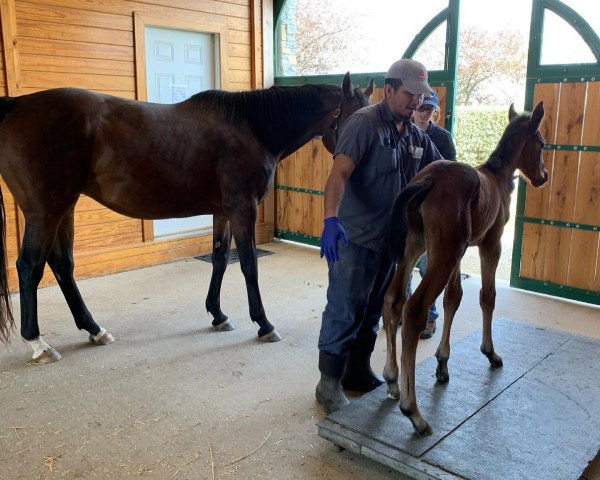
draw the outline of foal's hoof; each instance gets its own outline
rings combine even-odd
[[[503,366],[503,361],[501,357],[502,356],[500,356],[494,352],[486,357],[488,358],[488,359],[492,368],[498,368]]]
[[[33,358],[33,363],[45,364],[54,363],[62,358],[61,354],[55,349],[49,345],[48,349],[44,350],[39,356]]]
[[[115,340],[111,333],[105,330],[94,336],[90,334],[89,337],[90,342],[95,344],[102,345],[106,345],[114,342]]]
[[[387,397],[391,399],[398,400],[400,397],[400,391],[399,384],[396,382],[389,382],[391,383],[387,383]]]
[[[234,323],[231,320],[227,319],[222,322],[218,324],[213,324],[213,327],[215,331],[231,331],[235,329],[236,327]]]
[[[281,340],[281,337],[278,332],[274,329],[269,333],[258,337],[260,341],[268,343],[272,343],[277,342]]]

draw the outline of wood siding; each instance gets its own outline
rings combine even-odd
[[[527,186],[524,217],[544,220],[544,224],[524,223],[519,277],[547,282],[567,287],[572,287],[588,291],[600,291],[600,231],[577,229],[578,225],[600,226],[600,153],[593,151],[545,150],[544,156],[549,175],[548,183],[542,190]],[[598,128],[600,99],[600,82],[541,83],[535,86],[534,105],[543,99],[545,114],[541,130],[548,144],[600,146],[600,132]],[[566,222],[565,229],[550,222]]]
[[[223,87],[229,90],[243,90],[262,87],[262,0],[256,0],[42,0],[36,1],[4,0],[0,11],[3,43],[0,58],[0,94],[13,96],[27,94],[51,88],[68,86],[83,88],[131,99],[146,99],[141,95],[136,70],[136,60],[135,18],[160,18],[162,26],[179,28],[183,25],[210,25],[225,36],[224,49],[221,55]],[[111,211],[87,197],[81,197],[76,208],[74,253],[77,277],[86,277],[132,269],[209,252],[213,236],[207,235],[164,241],[145,241],[143,221],[126,217]],[[7,241],[10,289],[18,288],[15,266],[24,222],[7,187],[1,184],[7,215]],[[257,243],[263,243],[273,238],[272,213],[266,213],[260,206],[257,227]],[[47,268],[42,284],[54,281]]]

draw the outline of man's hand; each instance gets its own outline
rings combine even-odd
[[[339,261],[338,250],[338,241],[341,240],[343,245],[347,247],[348,243],[345,231],[339,221],[338,217],[329,217],[324,220],[324,227],[321,239],[320,257],[325,256],[329,264]]]

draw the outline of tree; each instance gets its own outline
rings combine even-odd
[[[510,102],[512,98],[511,85],[523,83],[526,73],[527,51],[522,37],[519,32],[512,30],[503,30],[494,32],[486,31],[473,27],[468,27],[460,31],[460,45],[458,58],[457,104],[462,105],[469,105],[474,103],[493,104]]]
[[[361,26],[361,16],[356,10],[347,7],[345,0],[331,0],[325,6],[321,0],[297,0],[296,23],[296,71],[297,75],[318,74],[346,71],[350,65],[359,65],[366,61],[366,49],[356,49],[357,42],[365,41],[364,30]]]

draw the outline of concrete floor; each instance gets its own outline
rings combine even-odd
[[[124,478],[173,479],[401,479],[399,473],[335,447],[318,436],[315,422],[324,417],[313,396],[317,379],[317,340],[326,289],[326,265],[314,248],[275,242],[260,247],[276,254],[259,258],[260,285],[267,314],[284,339],[275,345],[256,342],[256,328],[248,318],[245,288],[238,264],[230,265],[223,284],[222,307],[239,328],[231,332],[213,332],[203,305],[210,278],[210,264],[193,259],[79,282],[80,289],[98,323],[110,330],[118,341],[108,346],[89,345],[84,334],[76,330],[58,287],[39,290],[40,325],[46,339],[64,355],[62,361],[46,366],[28,364],[31,349],[16,336],[10,346],[0,347],[0,479]],[[512,289],[503,281],[498,286],[496,318],[504,317],[600,339],[600,308],[553,299]],[[464,297],[453,326],[453,343],[481,328],[478,300],[479,277],[473,276],[463,282]],[[441,332],[440,328],[431,340],[420,341],[418,361],[434,354]],[[385,360],[385,335],[381,332],[373,359],[376,370],[382,371]],[[583,475],[589,479],[600,479],[599,457]],[[18,298],[13,300],[18,318]]]

